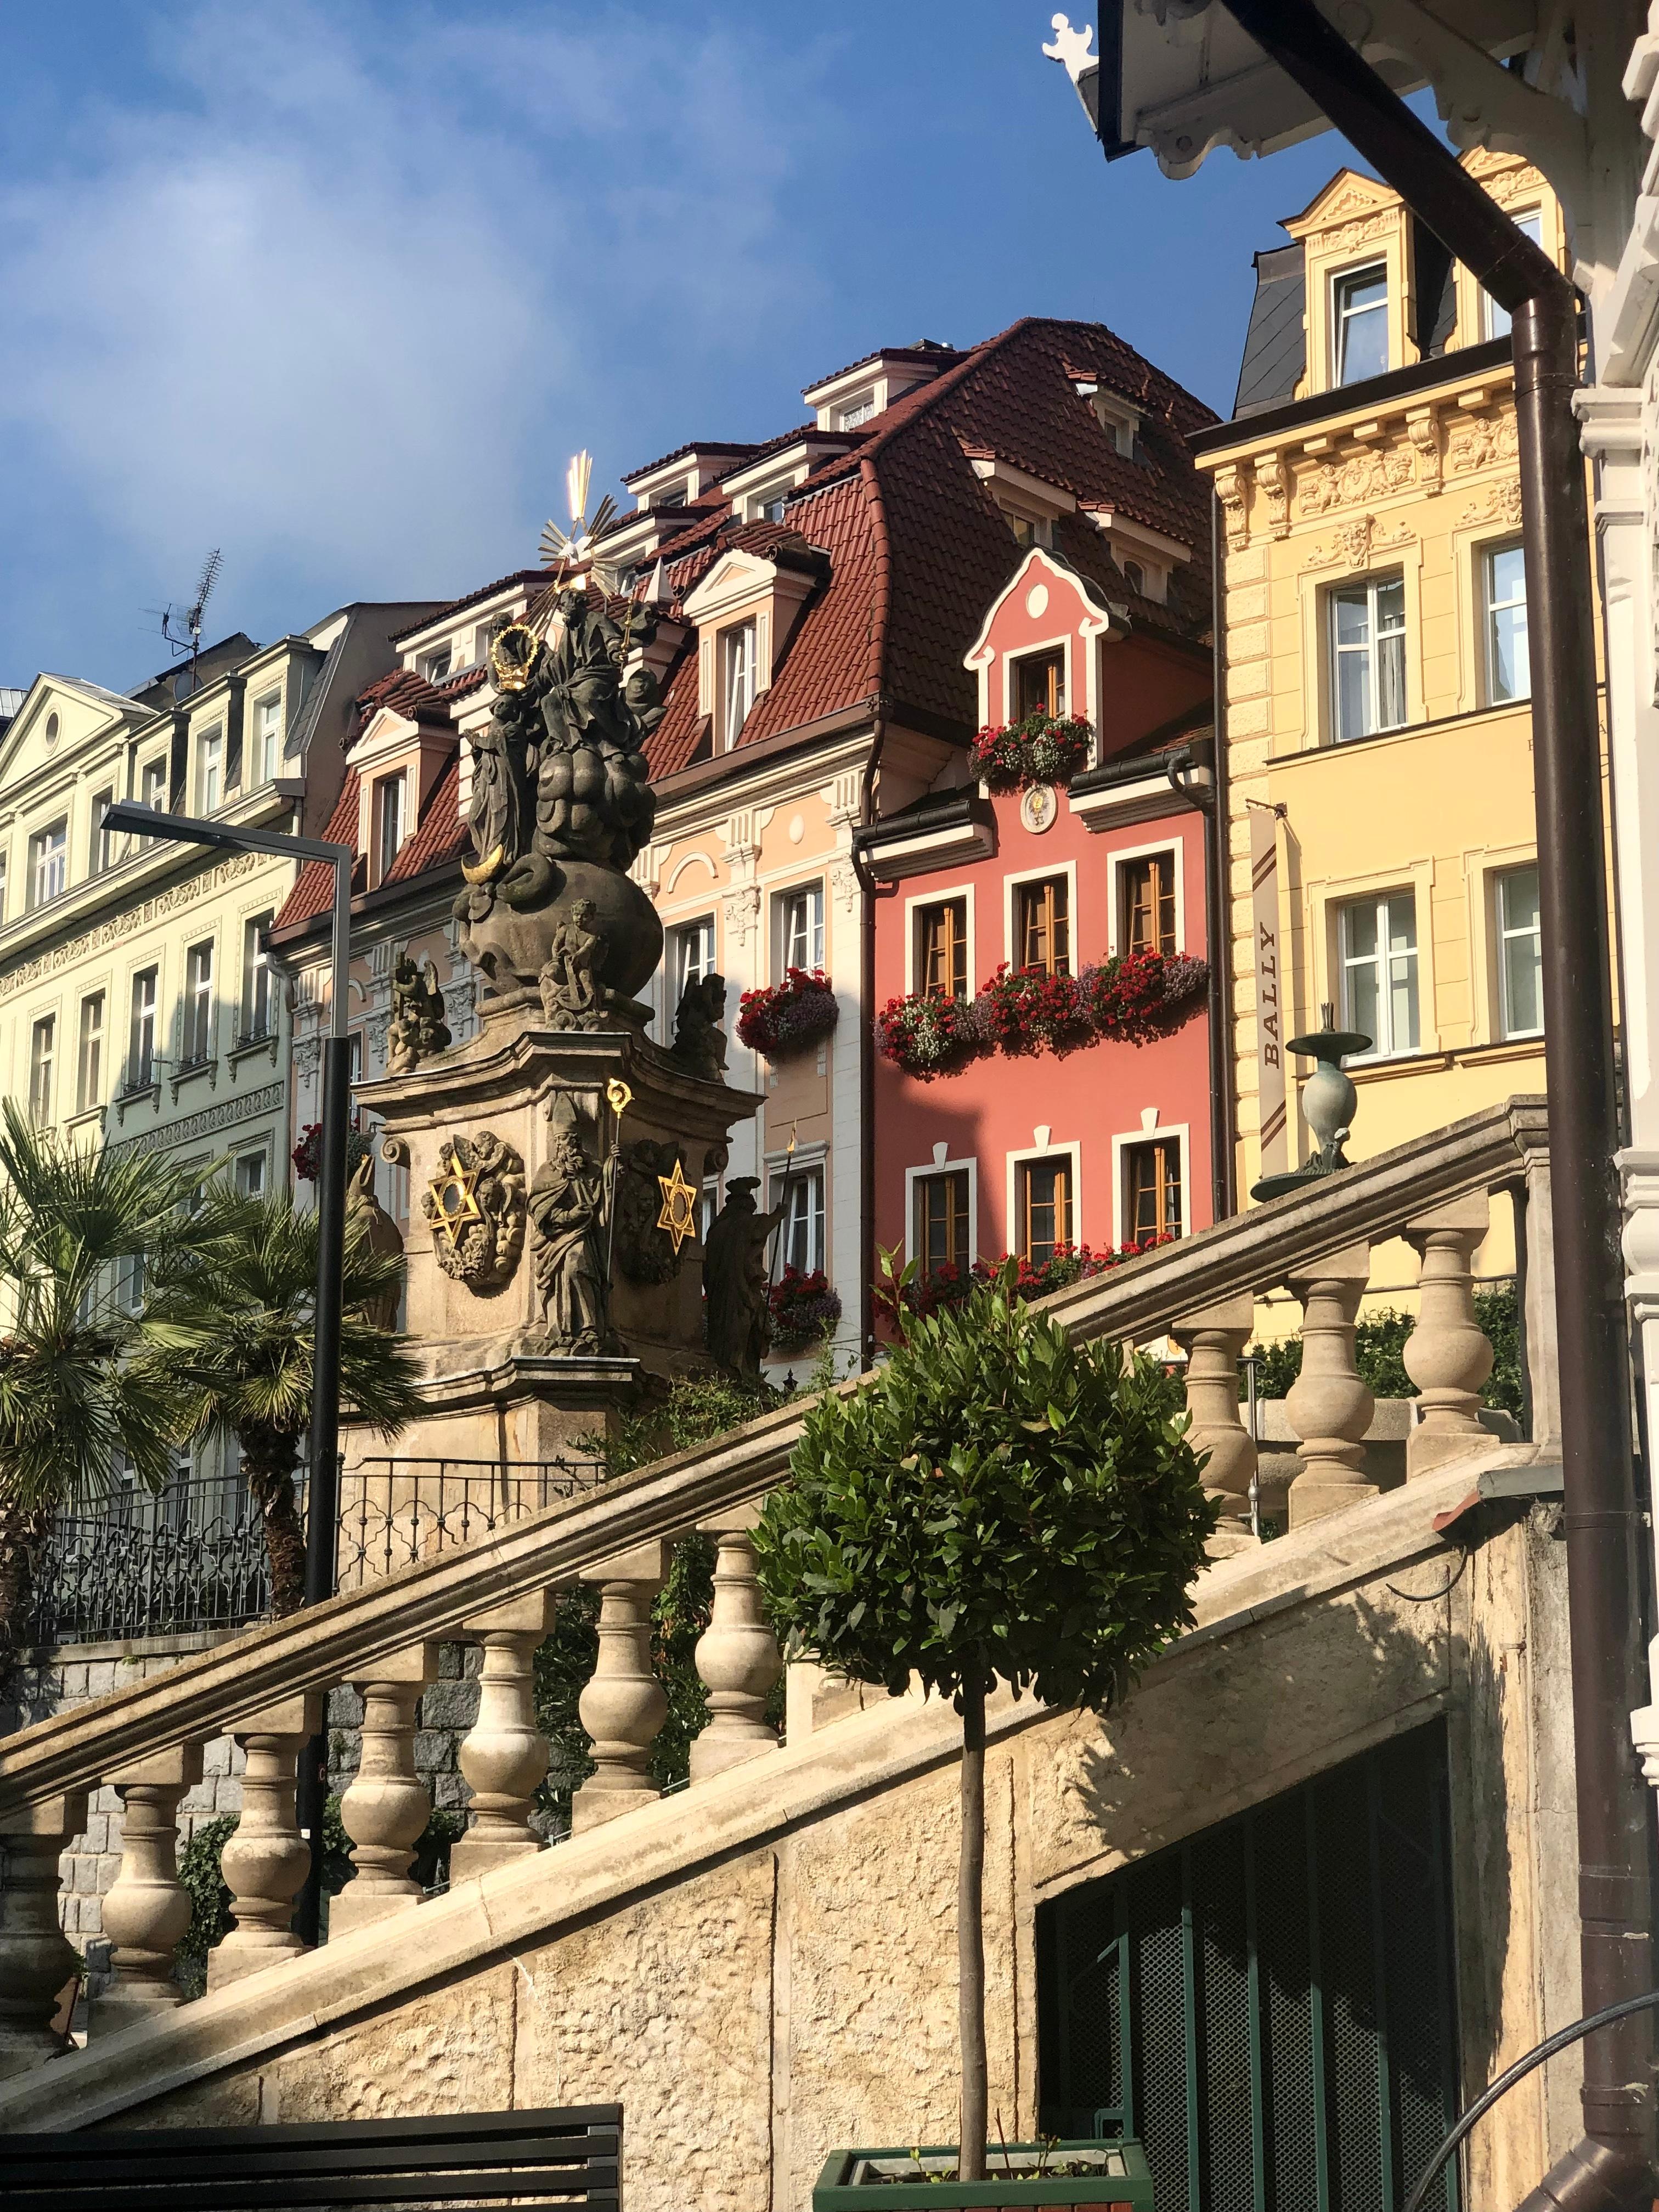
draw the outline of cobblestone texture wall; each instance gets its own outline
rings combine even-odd
[[[191,1636],[118,1644],[69,1645],[24,1653],[0,1705],[0,1737],[168,1670],[216,1641],[212,1636]],[[470,1796],[458,1767],[458,1747],[476,1717],[480,1650],[475,1646],[441,1646],[439,1678],[421,1703],[416,1761],[439,1809],[462,1808]],[[65,1933],[80,1948],[102,1936],[101,1902],[119,1871],[121,1806],[114,1789],[103,1786],[89,1797],[87,1828],[72,1841],[61,1861],[60,1917]],[[204,1746],[203,1780],[180,1801],[179,1834],[181,1850],[205,1821],[240,1812],[243,1755],[228,1735]],[[361,1750],[362,1701],[349,1688],[339,1688],[329,1698],[330,1789],[340,1792],[356,1773]]]

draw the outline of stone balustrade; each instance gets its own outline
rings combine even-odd
[[[234,1927],[209,1957],[210,1988],[304,1956],[290,1923],[309,1854],[295,1825],[295,1767],[335,1684],[349,1683],[362,1704],[360,1761],[340,1800],[354,1876],[331,1904],[327,1933],[335,1939],[421,1905],[414,1851],[433,1809],[413,1756],[422,1698],[436,1679],[439,1639],[480,1648],[477,1716],[459,1750],[472,1823],[452,1850],[450,1884],[471,1881],[547,1847],[537,1799],[549,1771],[549,1744],[537,1724],[533,1671],[561,1588],[584,1580],[599,1593],[596,1664],[578,1704],[594,1768],[573,1795],[572,1826],[592,1830],[656,1801],[652,1755],[669,1706],[653,1666],[653,1610],[678,1537],[696,1530],[716,1546],[712,1614],[695,1652],[709,1714],[690,1753],[690,1788],[776,1750],[768,1710],[783,1662],[760,1599],[751,1535],[762,1499],[785,1465],[800,1415],[790,1407],[712,1446],[618,1482],[340,1601],[310,1628],[302,1616],[259,1630],[154,1682],[0,1744],[0,2075],[41,2062],[58,2048],[81,1961],[58,1929],[58,1857],[85,1820],[85,1790],[107,1783],[119,1799],[120,1873],[104,1905],[115,1973],[91,2010],[93,2036],[180,2002],[173,1956],[190,1921],[174,1844],[180,1800],[200,1773],[202,1745],[231,1728],[246,1758],[240,1825],[222,1856]],[[1182,1355],[1190,1436],[1219,1514],[1216,1554],[1250,1546],[1257,1443],[1241,1418],[1240,1364],[1266,1294],[1287,1287],[1302,1304],[1303,1370],[1285,1405],[1299,1449],[1289,1514],[1298,1525],[1376,1496],[1364,1446],[1373,1401],[1355,1364],[1355,1323],[1378,1243],[1401,1237],[1419,1259],[1416,1317],[1403,1357],[1421,1397],[1405,1462],[1408,1481],[1491,1443],[1477,1409],[1492,1354],[1474,1316],[1473,1260],[1488,1226],[1487,1192],[1547,1177],[1537,1122],[1516,1108],[1508,1124],[1474,1116],[1461,1184],[1437,1154],[1424,1205],[1410,1177],[1365,1165],[1350,1171],[1364,1203],[1342,1204],[1346,1182],[1208,1232],[1050,1302],[1082,1334],[1174,1342]],[[858,1711],[878,1692],[847,1694],[807,1663],[791,1672],[789,1725],[805,1731]],[[1539,1343],[1551,1296],[1547,1200],[1522,1208],[1527,1333]],[[1550,1442],[1553,1378],[1538,1373],[1533,1387],[1534,1442]],[[155,1712],[171,1697],[171,1728]]]

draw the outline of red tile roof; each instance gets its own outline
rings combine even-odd
[[[384,882],[402,883],[451,863],[471,848],[471,836],[460,817],[459,806],[459,753],[447,764],[429,793],[413,835],[403,844]],[[332,869],[325,862],[308,863],[272,925],[278,931],[310,920],[331,908],[333,889]],[[331,842],[356,844],[359,821],[359,775],[349,769],[325,836]],[[366,890],[366,860],[361,855],[353,875],[354,895]]]
[[[276,931],[307,921],[329,909],[332,903],[334,875],[332,867],[325,861],[312,861],[302,868],[294,888],[271,925]],[[325,841],[354,847],[357,842],[359,814],[359,778],[356,769],[348,769],[334,809],[324,833]],[[367,867],[366,858],[361,854],[353,872],[353,893],[362,888]]]

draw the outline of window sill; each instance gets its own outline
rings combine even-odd
[[[127,1111],[147,1101],[159,1106],[161,1090],[159,1079],[127,1090],[118,1094],[113,1101],[118,1125],[123,1124]]]
[[[101,1135],[104,1127],[106,1110],[103,1104],[96,1104],[79,1109],[75,1115],[66,1118],[64,1127],[67,1133],[75,1134],[84,1129],[95,1127]]]
[[[279,1042],[279,1031],[274,1027],[260,1034],[239,1036],[229,1047],[226,1056],[234,1072],[245,1060],[264,1055],[275,1066],[277,1058]]]
[[[173,1072],[170,1080],[170,1088],[173,1103],[177,1103],[182,1085],[204,1074],[209,1077],[210,1088],[216,1088],[218,1066],[216,1057],[207,1058],[179,1065]]]

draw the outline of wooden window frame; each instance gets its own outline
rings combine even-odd
[[[921,1264],[921,1255],[916,1235],[919,1202],[918,1185],[927,1178],[958,1172],[966,1175],[968,1199],[968,1265],[971,1265],[979,1252],[979,1164],[976,1158],[954,1158],[949,1157],[948,1145],[943,1141],[933,1147],[933,1159],[905,1170],[905,1255]]]
[[[971,996],[969,902],[964,892],[912,903],[912,989],[918,994],[935,995],[961,1000]],[[933,990],[931,971],[936,951],[929,943],[930,933],[935,922],[948,922],[937,951],[949,969],[941,988]]]
[[[1018,971],[1037,968],[1048,975],[1072,975],[1074,929],[1071,881],[1063,872],[1027,878],[1016,886],[1013,902],[1013,957],[1009,964]],[[1047,908],[1034,924],[1048,941],[1046,957],[1031,957],[1034,925],[1031,909],[1035,904]]]
[[[1054,1221],[1055,1234],[1049,1243],[1045,1259],[1060,1249],[1078,1243],[1079,1198],[1077,1187],[1078,1166],[1075,1147],[1056,1146],[1021,1153],[1012,1162],[1012,1203],[1010,1209],[1011,1250],[1033,1266],[1043,1263],[1035,1259],[1030,1234],[1030,1178],[1035,1170],[1053,1167],[1063,1170],[1065,1179],[1065,1221]]]
[[[1129,1209],[1130,1167],[1128,1155],[1137,1147],[1155,1143],[1169,1143],[1176,1146],[1182,1192],[1182,1237],[1193,1235],[1193,1151],[1190,1124],[1154,1122],[1150,1126],[1143,1125],[1112,1136],[1112,1237],[1119,1247],[1131,1241],[1132,1222]]]
[[[1131,870],[1156,869],[1159,863],[1168,861],[1168,891],[1156,894],[1160,907],[1166,895],[1170,912],[1167,945],[1161,927],[1156,932],[1156,941],[1146,948],[1167,957],[1177,955],[1182,949],[1182,909],[1183,889],[1180,841],[1165,843],[1113,855],[1114,928],[1113,946],[1115,952],[1125,955],[1134,949],[1130,900]]]
[[[1172,1236],[1177,1239],[1187,1233],[1187,1165],[1185,1148],[1174,1131],[1152,1130],[1122,1146],[1120,1170],[1123,1182],[1121,1243],[1139,1242],[1145,1237]],[[1142,1155],[1157,1153],[1162,1172],[1153,1193],[1162,1219],[1152,1228],[1143,1231],[1136,1217],[1136,1166]],[[1176,1197],[1173,1227],[1170,1227],[1166,1197],[1172,1188]],[[1169,1174],[1167,1163],[1173,1154],[1174,1176]]]
[[[910,1243],[921,1274],[927,1276],[950,1264],[966,1273],[974,1261],[974,1195],[972,1174],[965,1164],[915,1170],[909,1179]],[[928,1193],[937,1186],[960,1184],[960,1210],[951,1205],[946,1225],[946,1250],[943,1259],[929,1266],[925,1210]]]

